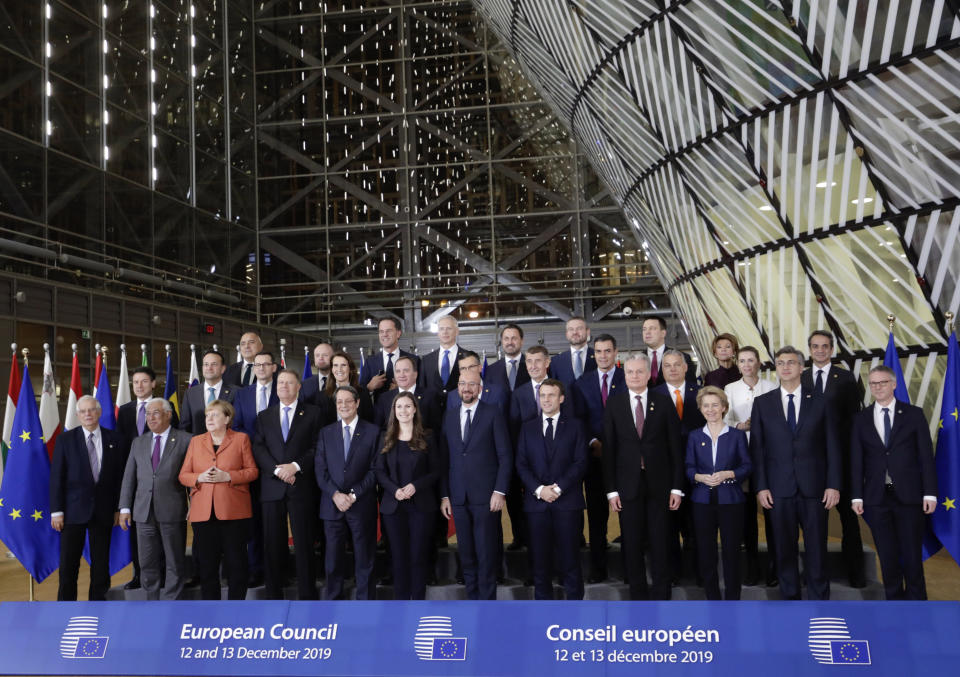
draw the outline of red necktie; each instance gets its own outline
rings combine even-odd
[[[602,403],[605,408],[608,396],[608,374],[604,373],[602,376],[602,380],[601,393]]]
[[[656,381],[658,377],[658,368],[657,351],[654,351],[652,356],[651,363],[651,380]]]

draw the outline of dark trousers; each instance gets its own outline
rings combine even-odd
[[[674,576],[678,578],[683,571],[683,550],[695,551],[697,542],[695,535],[693,505],[692,501],[683,500],[678,510],[670,512],[670,565],[674,572]],[[689,482],[685,482],[682,488],[686,496],[691,496],[691,488]],[[696,562],[696,553],[693,558]]]
[[[554,557],[564,586],[566,600],[583,600],[584,586],[579,555],[580,538],[583,530],[583,514],[581,510],[571,511],[555,510],[549,507],[546,511],[527,512],[527,520],[530,530],[531,538],[529,545],[533,567],[534,593],[537,600],[553,600],[552,576]]]
[[[251,499],[252,515],[247,546],[248,554],[248,565],[250,577],[258,579],[264,577],[265,565],[265,553],[262,505],[260,498],[260,480],[258,479],[249,484]]]
[[[392,549],[392,565],[395,600],[421,600],[425,599],[432,531],[434,523],[434,510],[427,513],[420,512],[410,500],[399,502],[396,512],[382,515],[382,521]]]
[[[85,524],[65,524],[60,534],[60,565],[59,570],[58,601],[76,601],[78,592],[78,574],[86,535],[89,534],[90,548],[90,581],[88,595],[89,601],[103,601],[110,586],[109,559],[112,521],[102,520],[94,520]]]
[[[138,545],[138,537],[136,528],[132,528],[128,530],[130,542],[131,559],[133,567],[133,575],[134,579],[139,579],[141,576],[141,568]]]
[[[250,519],[218,520],[212,509],[210,519],[202,522],[192,522],[195,535],[199,533],[203,542],[203,547],[199,556],[199,568],[201,583],[201,592],[203,600],[220,600],[222,596],[220,580],[221,561],[227,578],[229,600],[242,600],[246,598],[248,579],[247,543]]]
[[[584,483],[587,511],[591,575],[606,578],[607,574],[607,524],[609,516],[609,508],[600,458],[590,455],[587,470],[584,479]]]
[[[668,568],[669,552],[669,496],[661,492],[650,492],[643,488],[638,496],[626,500],[621,497],[622,509],[620,515],[625,564],[631,600],[669,600],[671,596],[671,581]],[[652,584],[648,590],[645,557],[649,552]]]
[[[748,571],[754,568],[759,572],[759,549],[758,545],[759,527],[758,513],[763,510],[765,517],[764,524],[767,544],[768,574],[775,577],[776,571],[775,540],[772,521],[769,515],[769,511],[759,506],[756,497],[756,493],[744,491],[745,499],[743,530],[743,540],[747,561]]]
[[[741,591],[739,548],[742,537],[744,504],[691,503],[697,542],[697,560],[707,600],[721,600],[717,567],[717,533],[719,529],[722,552],[722,562],[724,578],[724,600],[739,600]]]
[[[773,496],[773,507],[768,514],[773,523],[776,542],[776,552],[781,595],[784,600],[801,600],[799,573],[799,528],[803,529],[805,556],[805,571],[807,582],[807,592],[809,600],[829,600],[830,588],[826,559],[827,549],[827,512],[823,507],[820,498],[806,498],[798,495],[788,498]]]
[[[376,542],[376,508],[374,503],[372,512],[365,504],[358,511],[356,503],[340,519],[324,520],[324,531],[326,543],[325,566],[326,574],[325,599],[330,600],[341,599],[343,595],[344,581],[346,574],[345,559],[347,538],[351,538],[355,560],[356,600],[367,600],[375,598],[373,572]]]
[[[479,504],[454,505],[453,510],[457,536],[458,548],[468,600],[496,600],[496,580],[500,549],[502,545],[499,534],[501,516],[500,512],[491,512],[489,502]]]
[[[921,505],[901,503],[891,491],[887,491],[881,504],[865,506],[864,515],[873,535],[880,562],[887,600],[926,600],[927,596],[922,561],[922,544],[925,531],[925,518]]]
[[[514,470],[506,498],[506,506],[511,524],[513,539],[513,544],[523,545],[527,545],[529,541],[528,526],[526,520],[526,514],[523,509],[523,491],[522,484],[516,472]]]
[[[264,546],[264,556],[265,591],[268,599],[283,599],[283,587],[286,577],[289,553],[287,520],[288,516],[295,549],[295,567],[299,600],[318,600],[316,583],[317,571],[313,549],[315,535],[316,511],[315,501],[309,500],[293,500],[286,498],[277,501],[268,501],[261,504],[262,525],[262,542]]]
[[[864,560],[862,538],[860,530],[860,522],[857,515],[853,511],[851,505],[851,497],[848,492],[841,492],[840,500],[836,507],[841,522],[842,532],[842,554],[848,577],[851,583],[858,584],[865,584],[865,564]]]

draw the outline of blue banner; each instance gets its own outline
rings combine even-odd
[[[960,662],[960,603],[956,602],[552,602],[320,602],[246,601],[228,602],[0,603],[0,637],[4,638],[0,670],[3,674],[194,675],[437,675],[513,676],[547,672],[561,676],[636,675],[639,669],[655,675],[798,675],[845,674],[842,665],[851,665],[855,675],[954,675]]]

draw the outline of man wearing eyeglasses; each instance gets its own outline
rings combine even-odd
[[[854,422],[851,440],[851,479],[852,509],[856,514],[864,516],[872,532],[880,561],[886,599],[927,600],[922,560],[922,548],[925,516],[935,512],[937,500],[937,478],[929,426],[922,409],[895,399],[896,378],[892,369],[878,365],[869,371],[869,387],[875,402],[858,414]]]
[[[804,360],[802,352],[791,346],[784,346],[775,353],[775,365],[781,387],[755,399],[751,416],[750,448],[754,464],[754,483],[760,505],[769,510],[774,529],[781,596],[785,600],[799,600],[801,596],[798,559],[798,529],[803,529],[808,599],[829,600],[829,580],[827,568],[827,513],[838,503],[842,471],[835,416],[826,398],[814,396],[812,390],[801,385]]]

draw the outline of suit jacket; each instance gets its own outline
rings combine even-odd
[[[711,491],[716,492],[718,504],[744,503],[745,499],[741,484],[750,474],[752,466],[745,432],[730,426],[717,440],[717,459],[713,460],[711,437],[701,429],[690,432],[686,447],[686,475],[692,486],[691,499],[694,503],[710,504]],[[709,474],[730,469],[735,472],[735,479],[727,480],[713,488],[694,480],[695,474]]]
[[[687,366],[687,371],[684,379],[689,383],[696,385],[697,381],[696,367],[695,367],[691,357],[685,352],[681,351]],[[651,378],[648,384],[650,388],[664,384],[665,380],[662,369],[662,365],[658,364],[658,370],[657,379]],[[676,349],[669,346],[665,346],[664,352]]]
[[[191,522],[209,521],[212,507],[218,520],[230,520],[250,518],[252,513],[249,485],[259,474],[251,449],[250,441],[246,434],[228,429],[218,450],[214,452],[212,436],[209,432],[194,436],[190,441],[179,477],[180,483],[190,489],[190,508],[188,518]],[[214,465],[232,476],[229,482],[196,484],[198,476]]]
[[[317,439],[321,424],[319,408],[300,402],[292,417],[287,441],[283,440],[281,421],[281,405],[279,401],[261,412],[257,417],[256,430],[252,449],[260,474],[260,502],[277,501],[284,498],[312,500],[316,493],[316,483],[314,469],[314,457]],[[295,462],[301,467],[292,486],[284,482],[273,473],[277,465]]]
[[[887,473],[892,480],[894,494],[901,503],[921,505],[924,496],[937,496],[937,475],[928,423],[921,408],[897,400],[894,404],[894,412],[889,449],[885,446],[875,427],[873,418],[874,410],[872,405],[858,413],[854,421],[851,439],[851,498],[862,498],[866,506],[883,503]]]
[[[497,384],[490,384],[484,381],[480,399],[488,404],[495,405],[505,419],[508,415],[510,403],[510,393],[509,388],[501,386]],[[456,389],[447,393],[445,410],[453,409],[461,406],[462,402],[458,390]]]
[[[602,466],[607,493],[618,492],[622,499],[632,499],[640,495],[643,483],[641,475],[641,457],[645,466],[646,489],[654,494],[662,494],[665,502],[670,492],[683,487],[684,469],[680,438],[680,422],[672,401],[662,393],[648,389],[642,437],[638,436],[632,413],[634,404],[629,390],[625,388],[609,399],[603,417],[603,441]]]
[[[400,476],[409,477],[416,490],[411,500],[418,511],[425,514],[435,514],[440,502],[436,492],[442,468],[439,450],[434,435],[428,433],[426,437],[427,447],[424,451],[414,451],[408,455],[400,456],[396,444],[385,453],[378,453],[375,460],[375,473],[379,484],[384,490],[380,508],[381,514],[394,514],[400,505],[395,496],[396,490],[402,486]]]
[[[854,375],[848,370],[832,365],[825,381],[823,394],[834,412],[837,428],[837,433],[845,479],[849,478],[850,467],[849,446],[853,423],[857,414],[862,408],[862,393]],[[804,388],[808,388],[816,397],[814,368],[808,368],[803,372],[801,383]],[[846,483],[842,490],[848,489]]]
[[[450,375],[446,382],[442,382],[439,371],[442,349],[439,347],[421,358],[418,374],[418,387],[439,392],[443,398],[448,391],[456,391],[459,380],[459,368],[456,359],[463,350],[459,345],[455,345],[450,351]]]
[[[586,509],[581,484],[587,469],[588,457],[588,442],[582,423],[574,417],[561,412],[556,424],[552,447],[543,436],[543,420],[540,415],[528,420],[521,425],[516,447],[516,469],[524,488],[523,507],[528,512],[542,512],[548,509],[576,511]],[[549,486],[556,483],[561,491],[560,496],[551,505],[537,498],[535,493],[538,486]]]
[[[138,432],[136,425],[137,411],[139,405],[139,401],[135,399],[122,405],[118,408],[116,432],[119,433],[124,440],[128,454],[130,443],[142,433]],[[178,427],[179,419],[175,410],[172,413],[171,424],[174,428]],[[144,423],[144,432],[150,432]]]
[[[434,391],[423,390],[418,385],[413,392],[417,400],[423,427],[428,430],[439,432],[442,421],[441,404],[438,394]],[[385,430],[389,421],[390,410],[399,391],[397,389],[390,391],[390,395],[379,398],[374,407],[374,422],[380,430]]]
[[[781,400],[781,387],[755,398],[751,418],[750,450],[753,463],[754,491],[771,490],[774,500],[799,495],[806,498],[821,498],[826,488],[841,490],[842,486],[842,470],[834,413],[825,398],[815,397],[811,390],[801,386],[797,426],[796,432],[791,431],[786,421]]]
[[[192,436],[171,426],[166,443],[162,450],[159,464],[155,472],[152,467],[153,441],[154,435],[149,429],[142,435],[133,440],[124,472],[119,502],[120,509],[131,509],[132,520],[142,523],[149,521],[151,506],[157,522],[185,522],[187,513],[187,490],[179,483],[179,474]]]
[[[367,389],[367,385],[371,379],[382,371],[385,371],[383,354],[381,349],[374,354],[370,355],[364,362],[359,375],[359,385],[361,393],[370,393]],[[371,394],[375,406],[381,395],[389,391],[390,387],[390,382],[385,382],[385,384]],[[419,358],[414,354],[398,349],[399,353],[394,359],[394,361],[402,357],[412,358],[419,371]]]
[[[373,464],[381,446],[380,432],[375,425],[358,417],[354,419],[349,455],[344,459],[343,432],[342,422],[338,421],[324,427],[320,430],[315,453],[315,476],[322,495],[320,502],[319,515],[321,519],[329,520],[342,519],[343,515],[332,501],[335,491],[348,494],[354,492],[358,501],[349,509],[361,511],[376,510],[376,484]]]
[[[483,375],[484,382],[498,385],[508,392],[511,392],[507,370],[509,358],[504,357],[488,365]],[[515,382],[515,388],[530,381],[530,377],[527,371],[523,353],[517,358],[517,374]]]
[[[206,433],[205,419],[206,397],[206,386],[204,381],[200,383],[187,389],[184,395],[183,407],[181,407],[180,428],[195,435]],[[233,403],[238,387],[229,384],[224,380],[221,385],[219,399]]]
[[[683,393],[683,415],[681,419],[681,449],[686,450],[689,436],[693,430],[701,429],[707,424],[697,405],[696,399],[700,387],[687,381]],[[662,393],[668,397],[676,408],[675,396],[668,384],[664,383],[653,389]]]
[[[595,439],[602,440],[604,409],[600,382],[600,378],[596,369],[585,373],[575,381],[572,389],[574,413],[584,424],[589,440]],[[622,368],[615,368],[608,391],[608,402],[610,397],[626,389]]]
[[[549,376],[561,381],[564,385],[569,394],[570,388],[577,379],[573,368],[571,351],[568,349],[557,354],[551,360],[549,371]],[[589,371],[593,371],[597,369],[593,348],[588,346],[584,363],[583,372],[585,374]]]
[[[236,413],[231,423],[231,429],[246,433],[250,439],[254,441],[257,431],[257,403],[259,384],[255,384],[237,389],[232,403]],[[271,386],[267,404],[268,408],[280,403],[276,393],[276,381],[273,381]]]
[[[460,422],[461,407],[448,408],[444,416],[443,433],[441,437],[441,456],[445,465],[445,471],[441,476],[441,496],[450,498],[452,503],[458,505],[488,503],[493,492],[507,494],[513,469],[513,454],[505,420],[498,407],[480,400],[477,404],[468,438],[464,442]]]
[[[233,362],[228,364],[223,375],[223,381],[239,389],[244,387],[242,383],[243,371],[247,363],[242,360],[239,362]],[[251,369],[251,384],[255,382],[256,378],[252,366]]]
[[[523,386],[519,386],[513,391],[510,400],[509,418],[513,440],[518,438],[522,424],[528,421],[539,417],[540,413],[538,409],[533,386],[529,380]],[[572,394],[568,388],[559,412],[567,417],[575,417],[575,411]]]
[[[50,474],[50,513],[63,512],[65,524],[85,524],[93,521],[112,522],[118,507],[127,451],[119,434],[100,426],[102,453],[98,482],[94,481],[87,450],[85,430],[81,425],[60,434],[56,439]]]

